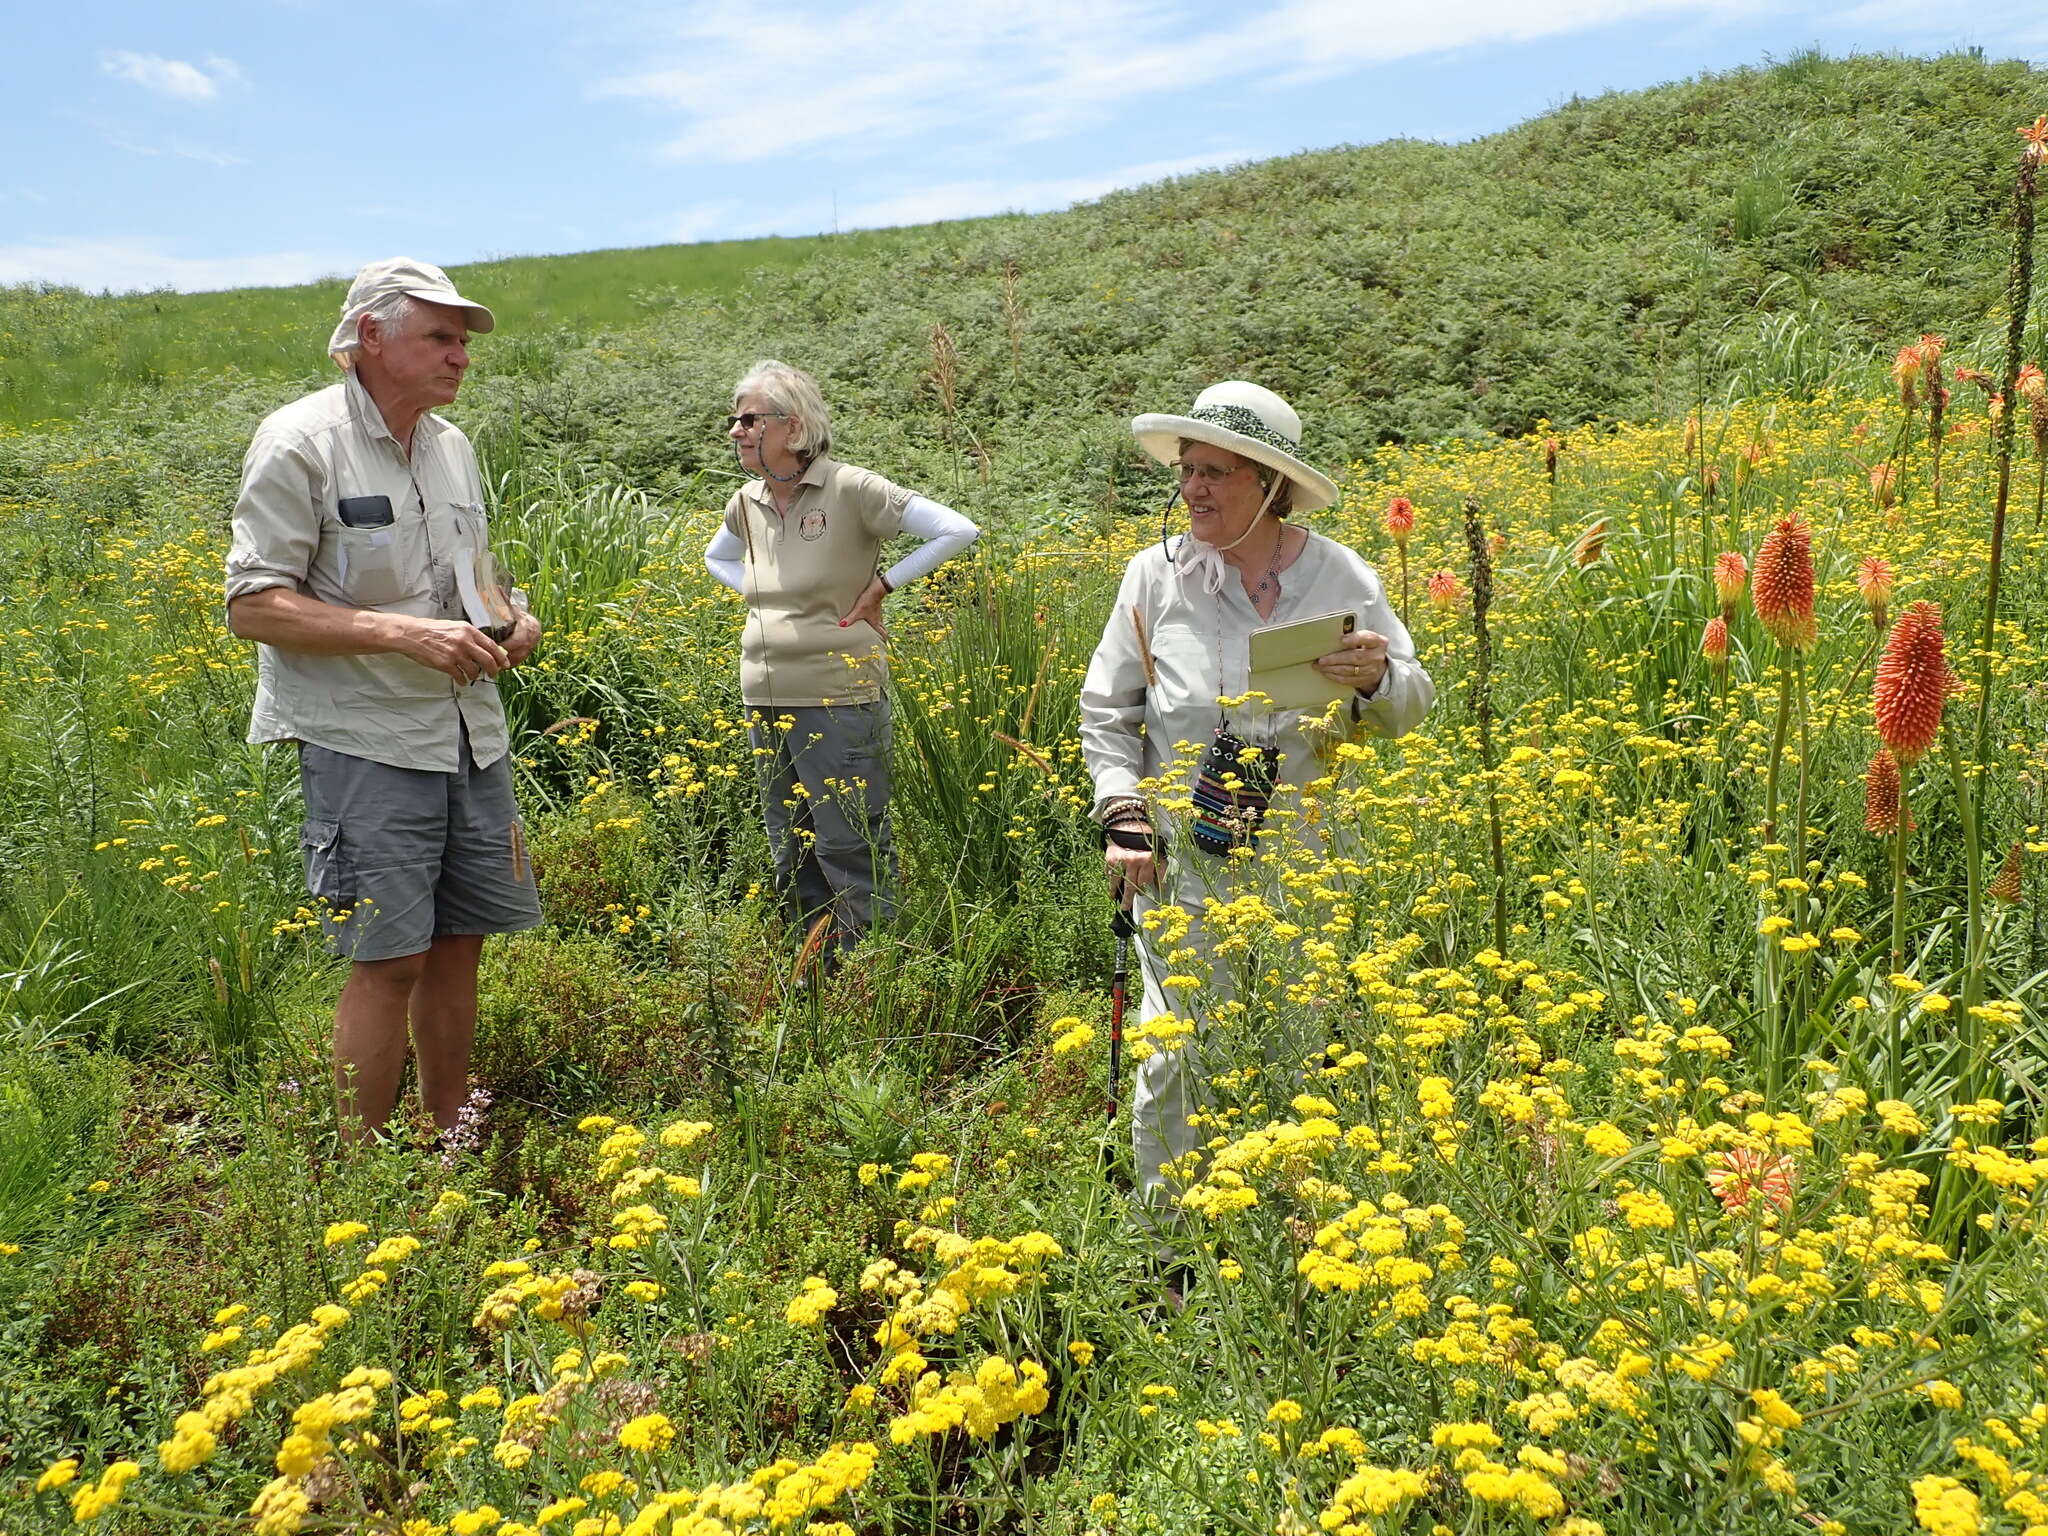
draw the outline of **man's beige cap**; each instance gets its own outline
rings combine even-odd
[[[330,339],[329,354],[337,358],[359,346],[358,324],[363,314],[380,301],[396,294],[405,294],[423,301],[465,309],[470,331],[484,334],[494,329],[495,320],[490,309],[461,295],[440,267],[403,257],[367,263],[356,275],[347,294],[339,324]]]

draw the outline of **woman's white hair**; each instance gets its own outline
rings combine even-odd
[[[790,442],[791,453],[808,460],[831,451],[830,414],[815,380],[807,373],[774,359],[758,360],[733,388],[733,403],[736,408],[749,395],[759,396],[775,410],[786,413],[799,424]]]
[[[352,368],[362,345],[361,330],[364,321],[373,319],[378,323],[380,338],[387,339],[402,329],[419,302],[410,295],[402,292],[385,295],[363,310],[356,320],[354,339],[332,353],[333,360],[343,368]]]

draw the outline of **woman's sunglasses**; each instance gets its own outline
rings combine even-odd
[[[789,413],[779,412],[747,412],[735,415],[728,415],[725,419],[726,430],[730,432],[735,425],[746,431],[750,432],[767,419],[787,419]]]

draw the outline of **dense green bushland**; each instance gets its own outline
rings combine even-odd
[[[2048,1458],[2042,902],[2048,595],[2026,450],[1995,655],[1977,657],[1994,463],[1982,394],[1956,389],[1937,513],[1925,437],[1867,365],[1927,329],[1950,335],[1947,366],[1988,360],[2016,126],[2039,110],[2028,71],[1959,58],[1797,62],[1569,107],[1481,145],[1335,151],[1123,195],[1071,213],[907,234],[687,297],[489,337],[457,414],[485,450],[499,543],[549,628],[543,652],[504,682],[548,926],[488,950],[475,1078],[490,1102],[475,1147],[444,1152],[410,1131],[353,1160],[334,1154],[323,1030],[339,978],[305,931],[290,758],[242,745],[251,663],[216,606],[224,524],[248,430],[319,372],[324,315],[279,320],[308,339],[284,369],[228,345],[36,430],[0,430],[0,1516],[7,1529],[68,1529],[126,1459],[138,1478],[97,1520],[122,1533],[246,1525],[253,1501],[324,1530],[474,1531],[759,1530],[744,1488],[812,1490],[817,1532],[1419,1532],[2024,1531]],[[1077,684],[1122,557],[1149,535],[1164,476],[1137,463],[1121,421],[1230,373],[1289,391],[1347,501],[1318,520],[1402,585],[1440,705],[1415,737],[1344,744],[1310,809],[1336,833],[1286,850],[1222,919],[1248,1026],[1218,1029],[1214,1153],[1182,1226],[1156,1239],[1126,1221],[1118,1127],[1104,1132],[1106,922],[1075,737]],[[771,905],[732,663],[739,612],[698,564],[731,473],[713,426],[737,370],[766,351],[821,371],[846,453],[974,511],[989,538],[895,610],[900,927],[822,988],[799,986]],[[1892,933],[1887,843],[1864,831],[1876,628],[1857,582],[1878,559],[1903,606],[1943,603],[1963,723],[1988,678],[1991,750],[1970,799],[1989,854],[1965,858],[1961,764],[1912,766],[1905,921]],[[1817,640],[1794,666],[1738,595],[1724,668],[1702,654],[1717,553],[1758,553],[1795,516],[1814,536]],[[1466,498],[1493,540],[1492,758],[1482,745]],[[1378,515],[1392,490],[1414,498],[1418,531],[1397,548]],[[1777,834],[1796,786],[1807,807],[1804,868]],[[2022,901],[1979,899],[2010,845]],[[1266,1059],[1264,1034],[1298,1043],[1307,1069]],[[1159,1243],[1194,1289],[1170,1304]],[[1560,441],[1492,436],[1551,419]]]

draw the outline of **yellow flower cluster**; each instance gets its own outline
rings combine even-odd
[[[942,1380],[936,1372],[925,1372],[912,1387],[908,1411],[890,1420],[890,1440],[901,1446],[921,1436],[940,1437],[955,1429],[964,1429],[971,1438],[990,1440],[1002,1427],[1026,1415],[1042,1412],[1049,1402],[1046,1371],[1041,1364],[1027,1358],[1014,1364],[998,1356],[983,1360],[971,1375],[955,1372]]]
[[[818,1326],[839,1300],[838,1293],[822,1277],[812,1276],[805,1279],[801,1289],[785,1309],[785,1319],[791,1326],[805,1328]]]
[[[895,1302],[890,1315],[875,1331],[875,1342],[886,1352],[881,1384],[920,1379],[928,1362],[919,1347],[924,1340],[956,1334],[962,1320],[982,1301],[1011,1295],[1038,1280],[1045,1262],[1063,1255],[1059,1243],[1042,1232],[1031,1232],[1012,1239],[974,1238],[922,1225],[907,1232],[904,1246],[912,1252],[930,1252],[945,1271],[929,1283],[885,1258],[871,1263],[861,1276],[860,1289],[881,1294]]]

